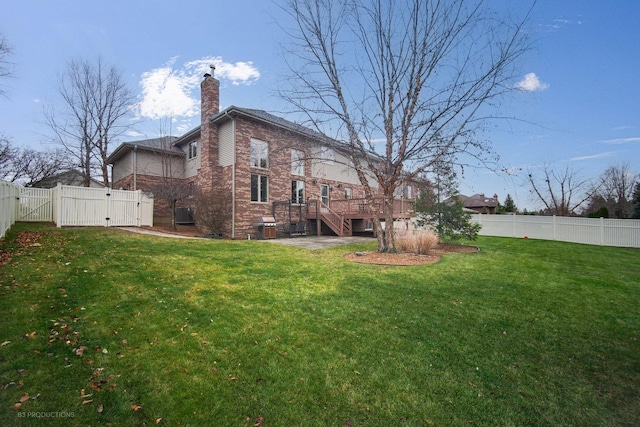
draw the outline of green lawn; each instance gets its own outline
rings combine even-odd
[[[446,255],[439,264],[407,267],[373,266],[344,261],[343,253],[375,249],[375,242],[316,251],[253,241],[193,241],[135,235],[108,229],[56,229],[51,226],[16,224],[0,246],[16,255],[0,269],[0,425],[46,425],[277,426],[640,426],[640,250],[519,239],[479,238],[480,253]],[[29,243],[34,246],[17,245],[30,235]]]

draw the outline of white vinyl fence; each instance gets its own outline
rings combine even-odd
[[[153,226],[153,199],[138,191],[115,190],[107,188],[91,188],[60,185],[51,189],[44,189],[20,187],[10,183],[0,181],[0,237],[2,237],[8,228],[16,221],[38,222],[55,222],[58,227],[69,226]]]
[[[472,220],[482,225],[480,235],[492,236],[513,237],[552,240],[597,245],[640,248],[640,219],[615,219],[545,216],[513,215],[495,215],[480,214],[472,216]]]
[[[17,210],[16,208],[19,195],[19,187],[13,184],[4,181],[0,181],[0,238],[2,238],[6,232],[16,220]]]

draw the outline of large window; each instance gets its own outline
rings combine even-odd
[[[261,168],[268,169],[268,144],[267,142],[255,139],[251,139],[250,154],[251,167]]]
[[[293,175],[304,176],[305,172],[304,169],[305,163],[304,159],[305,155],[303,151],[292,149],[291,152],[291,160],[292,164],[291,169],[291,174]]]
[[[298,181],[294,180],[293,182],[292,180],[291,202],[294,204],[303,204],[304,202],[304,181]]]
[[[259,175],[251,174],[251,202],[257,202],[268,203],[268,177],[263,175]]]

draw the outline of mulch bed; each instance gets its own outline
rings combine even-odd
[[[473,246],[453,244],[439,244],[436,248],[432,249],[428,255],[423,255],[412,253],[399,253],[395,254],[375,252],[359,252],[346,254],[344,259],[359,263],[385,265],[406,266],[438,263],[443,255],[450,253],[471,253],[478,252],[479,248]]]

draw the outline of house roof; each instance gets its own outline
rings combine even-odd
[[[124,142],[111,153],[107,159],[107,164],[112,164],[133,149],[139,149],[156,152],[162,152],[179,156],[184,156],[185,154],[183,150],[175,144],[180,138],[173,136],[168,136],[166,137],[162,137],[128,142]]]
[[[44,178],[31,184],[31,187],[38,188],[51,188],[56,187],[58,183],[63,185],[82,186],[84,183],[84,177],[80,171],[72,169],[49,177]],[[90,186],[93,187],[100,188],[105,187],[103,183],[94,179],[90,179]]]
[[[463,202],[463,206],[467,208],[497,207],[499,203],[498,200],[497,195],[494,195],[494,197],[487,197],[483,194],[475,194],[472,196],[458,195],[458,198]]]

